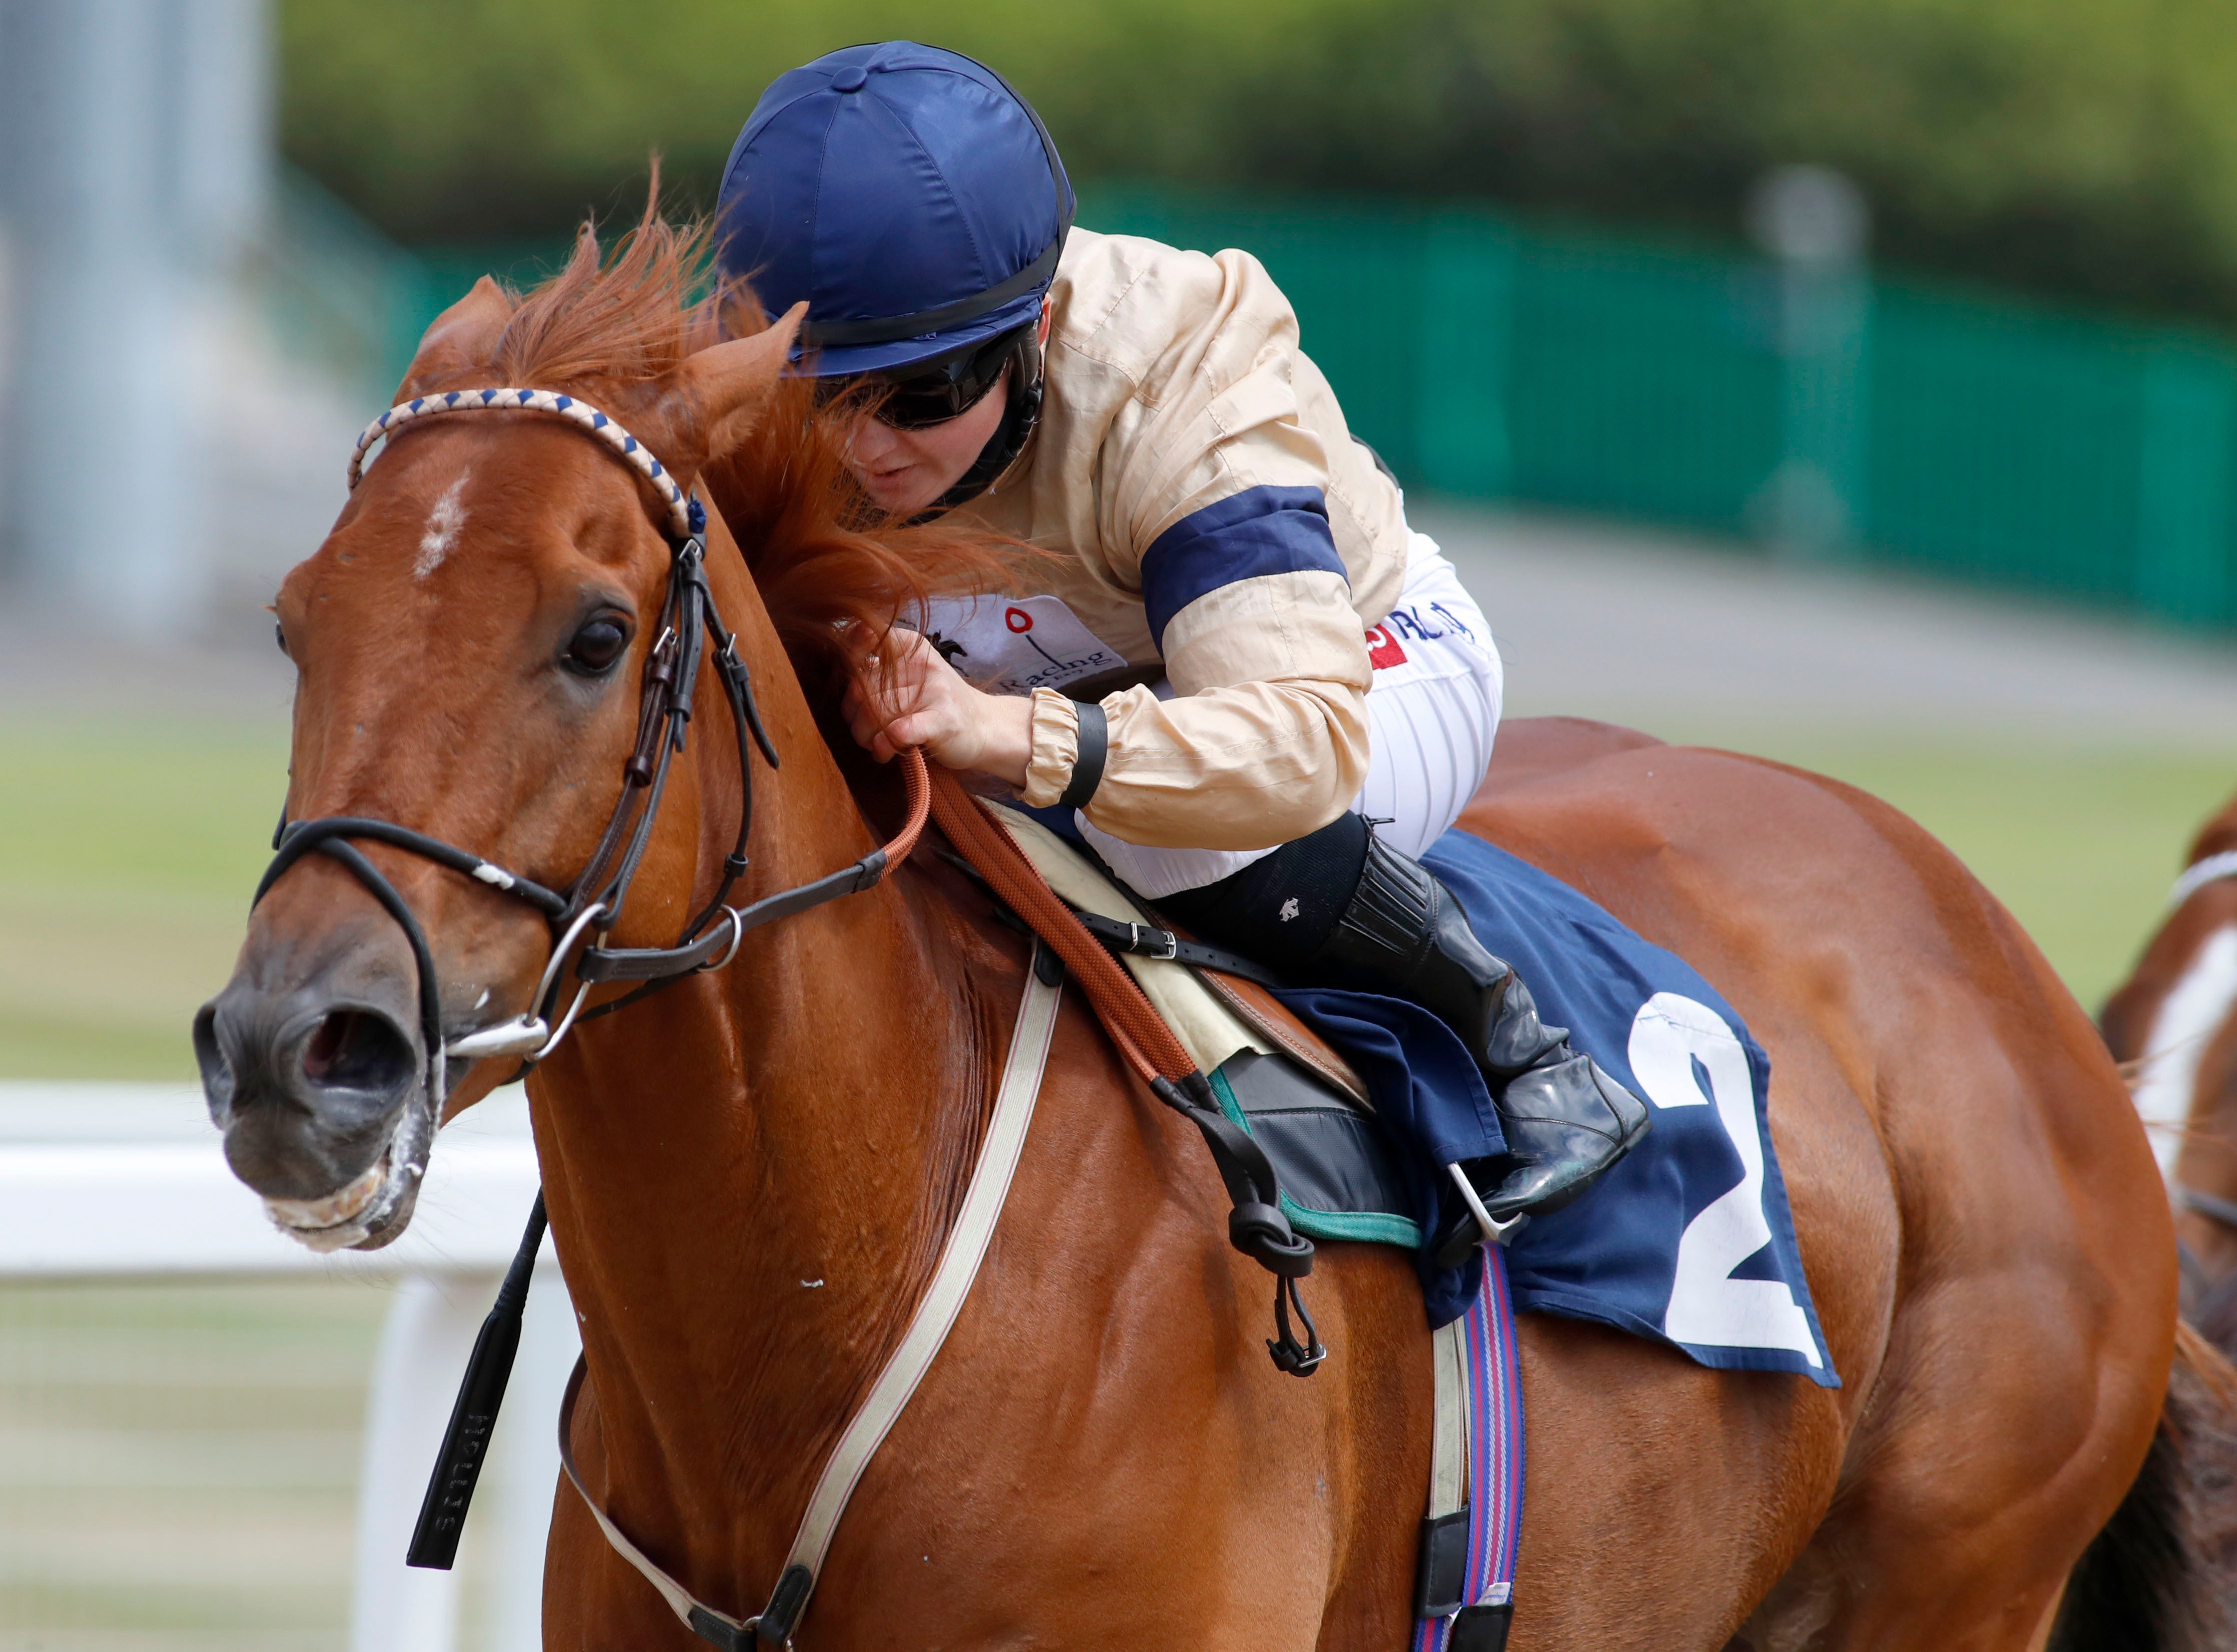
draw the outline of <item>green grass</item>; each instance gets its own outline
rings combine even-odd
[[[228,978],[285,788],[286,729],[276,722],[127,724],[92,719],[46,724],[0,723],[0,772],[10,776],[11,806],[0,812],[0,1077],[181,1078],[194,1074],[188,1030],[195,1009]]]
[[[187,1031],[195,1008],[228,977],[285,783],[285,731],[276,724],[149,726],[88,721],[60,725],[0,724],[0,771],[28,780],[18,795],[36,802],[0,813],[0,1077],[187,1078],[194,1072]],[[1778,757],[1850,780],[1904,809],[1956,851],[2019,918],[2086,1005],[2093,1009],[2124,973],[2152,927],[2189,836],[2237,785],[2237,745],[2221,752],[1682,726],[1670,733]]]
[[[12,1284],[0,1289],[0,1649],[43,1648],[50,1652],[282,1652],[340,1651],[346,1642],[362,1414],[374,1342],[393,1292],[362,1282]]]

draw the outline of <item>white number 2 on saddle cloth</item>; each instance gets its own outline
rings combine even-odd
[[[1024,695],[1040,687],[1055,689],[1127,666],[1125,656],[1092,634],[1059,597],[1044,595],[1026,597],[992,596],[934,598],[920,628],[960,675],[993,693]]]
[[[1708,1006],[1679,994],[1662,991],[1640,1008],[1633,1023],[1627,1055],[1639,1085],[1659,1109],[1711,1105],[1743,1168],[1740,1182],[1698,1213],[1680,1236],[1664,1333],[1678,1343],[1792,1350],[1817,1368],[1823,1363],[1808,1320],[1786,1285],[1777,1280],[1733,1279],[1732,1271],[1772,1240],[1764,1206],[1765,1158],[1745,1051],[1728,1024]]]

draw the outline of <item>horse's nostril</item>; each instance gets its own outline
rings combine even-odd
[[[213,1117],[221,1125],[232,1105],[235,1087],[233,1066],[225,1053],[216,1029],[216,1005],[212,1004],[202,1006],[193,1023],[193,1044]]]
[[[413,1058],[406,1040],[384,1016],[353,1010],[338,1010],[325,1015],[305,1043],[301,1062],[304,1076],[314,1086],[380,1092],[399,1088],[409,1081],[413,1072]]]

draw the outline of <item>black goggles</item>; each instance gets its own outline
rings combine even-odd
[[[903,430],[925,429],[954,419],[979,404],[999,384],[1003,372],[1036,324],[1030,322],[942,359],[896,370],[829,381],[819,398],[827,401],[860,392],[870,413],[882,423]]]

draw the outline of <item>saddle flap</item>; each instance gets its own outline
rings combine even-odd
[[[1198,977],[1204,987],[1253,1030],[1272,1045],[1339,1089],[1356,1108],[1372,1114],[1374,1108],[1363,1080],[1336,1050],[1258,983],[1215,971],[1203,971]]]
[[[1231,1056],[1210,1076],[1224,1109],[1257,1141],[1279,1178],[1281,1208],[1297,1229],[1316,1239],[1390,1243],[1414,1249],[1422,1242],[1411,1192],[1382,1126],[1317,1076],[1280,1055],[1244,1050]]]

